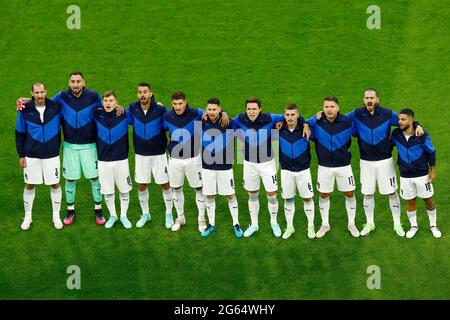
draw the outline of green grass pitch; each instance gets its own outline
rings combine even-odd
[[[431,299],[450,299],[449,151],[447,103],[450,90],[449,44],[450,8],[445,0],[377,1],[240,1],[143,1],[76,1],[81,9],[81,30],[68,30],[66,26],[68,0],[44,2],[20,0],[0,3],[2,18],[0,36],[0,100],[2,104],[0,194],[0,299]],[[347,231],[343,196],[336,193],[332,196],[330,214],[331,232],[322,239],[309,240],[306,236],[306,221],[300,200],[296,201],[295,234],[289,241],[273,238],[265,198],[261,194],[260,231],[250,239],[235,239],[231,229],[231,219],[225,199],[218,199],[217,216],[218,232],[204,240],[198,234],[193,190],[185,188],[187,225],[178,233],[164,229],[164,206],[159,186],[150,186],[152,222],[143,229],[124,230],[119,224],[110,231],[94,224],[90,186],[85,179],[78,183],[76,200],[77,222],[59,231],[52,227],[49,188],[38,187],[33,213],[33,226],[28,232],[21,231],[23,179],[15,149],[14,135],[16,98],[29,95],[31,83],[44,80],[50,96],[66,87],[69,72],[76,69],[84,71],[88,88],[100,91],[115,89],[123,106],[135,100],[135,85],[142,81],[152,82],[156,98],[169,106],[172,90],[186,91],[190,105],[201,107],[210,96],[218,96],[227,112],[233,116],[243,111],[245,98],[254,94],[262,99],[264,111],[280,113],[287,102],[298,102],[303,115],[310,116],[320,109],[323,96],[332,94],[339,96],[342,111],[347,112],[362,103],[362,90],[369,86],[379,89],[382,104],[397,110],[408,105],[415,110],[417,119],[430,134],[437,151],[437,177],[435,187],[438,221],[443,237],[437,240],[432,237],[422,202],[418,206],[419,234],[412,240],[397,238],[392,229],[392,220],[387,198],[376,196],[376,231],[367,238],[353,239]],[[249,222],[246,194],[242,186],[242,164],[234,167],[241,224],[245,229]],[[381,30],[368,30],[366,8],[372,4],[381,7]],[[77,264],[81,269],[81,290],[68,290],[66,268]],[[366,285],[369,265],[378,265],[381,270],[381,290],[369,290]],[[136,184],[131,193],[129,216],[134,224],[140,215]],[[352,166],[359,186],[359,153],[354,139]],[[360,229],[365,221],[361,195],[358,188],[357,225]],[[312,174],[316,181],[317,161],[313,150]],[[321,225],[316,191],[316,229]],[[286,227],[280,196],[279,222]],[[409,226],[402,200],[402,223]],[[134,171],[134,154],[130,148],[130,169]]]

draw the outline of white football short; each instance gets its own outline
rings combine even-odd
[[[218,194],[224,196],[232,195],[235,194],[235,184],[233,176],[233,169],[225,170],[214,170],[206,169],[202,168],[202,173],[203,195],[214,195]]]
[[[59,183],[60,179],[60,156],[55,157],[46,159],[34,158],[25,157],[26,159],[26,166],[23,170],[24,174],[24,182],[28,184],[37,185],[45,183],[45,185],[53,185]]]
[[[318,171],[317,188],[319,192],[324,193],[329,193],[333,192],[334,188],[334,183],[336,179],[336,181],[338,190],[342,192],[347,192],[355,190],[355,181],[352,170],[351,165],[340,167],[327,167],[318,165]]]
[[[178,188],[183,186],[185,177],[186,177],[191,188],[197,188],[202,187],[202,181],[201,172],[202,168],[201,159],[200,155],[195,157],[186,159],[182,159],[169,157],[168,164],[168,169],[170,185],[173,188]]]
[[[381,195],[386,195],[391,194],[396,192],[397,188],[397,181],[395,167],[393,158],[375,161],[360,160],[360,174],[361,190],[362,194],[367,195],[371,195],[375,193],[376,189],[376,185],[378,184],[378,190]]]
[[[429,175],[419,177],[409,178],[400,177],[400,196],[405,200],[409,200],[413,199],[417,197],[424,199],[431,198],[434,194],[433,184],[429,180]]]
[[[260,184],[261,178],[266,192],[273,192],[277,191],[278,185],[277,186],[276,164],[274,159],[271,160],[266,162],[258,163],[249,162],[244,160],[243,170],[244,186],[245,190],[250,191],[260,191]]]
[[[311,175],[309,167],[308,169],[299,172],[295,172],[287,170],[281,170],[281,181],[282,199],[290,199],[294,197],[297,189],[301,198],[312,198],[314,195]]]
[[[160,155],[146,156],[135,154],[135,182],[142,184],[150,184],[152,175],[155,183],[161,185],[169,182],[168,167],[167,157],[165,153]]]
[[[125,193],[129,192],[132,188],[132,183],[129,169],[128,158],[123,160],[113,161],[98,161],[99,178],[101,189],[101,194],[113,194],[116,186],[120,193]]]

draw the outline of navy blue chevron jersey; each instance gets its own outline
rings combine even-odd
[[[403,132],[400,128],[395,128],[392,133],[392,144],[396,146],[398,151],[398,158],[397,162],[400,172],[400,176],[407,178],[418,177],[426,175],[429,173],[429,166],[435,166],[436,161],[435,150],[432,144],[429,134],[426,132],[420,137],[413,135],[407,140]]]
[[[139,101],[130,104],[128,110],[132,120],[133,128],[133,140],[135,153],[140,155],[147,156],[164,154],[167,146],[167,139],[166,132],[164,128],[164,124],[163,115],[169,112],[167,107],[158,105],[152,95],[150,107],[145,115]]]
[[[209,120],[202,121],[202,166],[204,169],[215,170],[228,170],[232,168],[234,157],[234,138],[233,121],[231,118],[229,125],[224,128],[219,124],[220,119],[215,123]]]
[[[97,135],[94,120],[94,114],[95,110],[102,107],[102,100],[99,94],[84,87],[82,94],[78,97],[74,96],[70,89],[60,92],[51,99],[60,103],[62,112],[62,125],[64,136],[64,140],[69,143],[76,144],[82,144],[95,143]]]
[[[182,115],[178,115],[172,110],[163,116],[165,129],[169,130],[170,136],[170,140],[168,146],[169,155],[173,158],[186,159],[192,158],[198,155],[200,151],[201,135],[201,120],[204,110],[187,106],[184,113]]]
[[[360,153],[360,158],[364,160],[373,161],[383,160],[392,157],[392,145],[389,138],[392,126],[398,127],[398,115],[390,109],[384,108],[379,105],[375,108],[373,116],[365,107],[358,108],[349,113],[348,116],[353,120],[355,128],[355,136],[357,136]]]
[[[244,111],[234,118],[234,129],[242,129],[236,131],[236,136],[242,141],[244,141],[244,160],[255,163],[260,163],[269,161],[273,158],[272,145],[272,131],[275,127],[276,123],[284,121],[284,115],[278,114],[265,113],[261,112],[255,120],[252,122]]]
[[[36,109],[34,99],[25,104],[25,108],[18,112],[15,131],[16,141],[16,147],[19,157],[25,157],[45,159],[55,157],[59,155],[61,140],[60,128],[61,108],[60,104],[46,98],[45,102],[46,108],[44,112],[44,123],[41,122],[39,111]]]
[[[299,118],[297,126],[292,133],[285,122],[279,132],[279,161],[282,169],[295,172],[299,172],[308,169],[310,166],[311,159],[309,142],[306,137],[302,137],[304,120],[303,118]]]
[[[108,112],[103,109],[98,109],[95,113],[95,123],[97,127],[97,148],[98,160],[103,161],[114,161],[127,159],[128,157],[129,146],[128,141],[128,126],[132,120],[127,109],[121,116],[117,116],[116,111]]]
[[[351,118],[345,115],[338,113],[337,119],[332,123],[326,119],[324,113],[319,121],[315,116],[307,120],[312,132],[311,139],[314,141],[319,165],[327,167],[339,167],[349,165],[351,160],[351,154],[348,150],[351,145],[351,138],[354,128],[353,123]]]

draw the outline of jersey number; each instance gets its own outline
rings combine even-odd
[[[393,188],[395,185],[395,177],[391,177],[393,178],[390,178],[390,184]]]
[[[349,183],[350,186],[354,186],[354,177],[352,176],[350,177],[348,177]]]

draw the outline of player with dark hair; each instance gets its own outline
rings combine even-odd
[[[414,237],[418,230],[416,211],[416,199],[421,197],[424,201],[429,220],[431,232],[435,238],[441,238],[441,233],[436,224],[436,207],[433,198],[434,192],[432,183],[436,178],[436,157],[435,155],[436,151],[427,132],[419,137],[415,135],[414,122],[414,113],[411,109],[407,108],[400,111],[399,116],[399,127],[392,132],[392,143],[397,147],[398,153],[398,159],[397,163],[400,171],[400,194],[403,199],[407,201],[407,213],[411,226],[410,230],[406,233],[406,237],[410,238]]]
[[[202,166],[200,152],[201,120],[204,110],[196,108],[192,108],[188,105],[185,93],[180,91],[172,92],[172,110],[163,116],[165,129],[169,131],[170,137],[170,141],[168,145],[169,156],[168,169],[170,185],[173,189],[173,199],[175,208],[177,212],[177,218],[171,229],[173,231],[178,231],[186,222],[184,211],[184,201],[183,184],[186,177],[191,188],[195,189],[196,195],[196,202],[198,210],[198,228],[199,232],[205,231],[207,227],[205,213],[205,205],[204,196],[202,192],[202,187],[201,170]],[[223,113],[220,122],[224,126],[228,125],[229,121],[227,115]]]
[[[289,238],[295,231],[293,224],[295,209],[295,195],[297,189],[300,196],[303,200],[304,210],[308,223],[307,234],[310,239],[315,238],[314,221],[314,210],[315,212],[313,197],[314,195],[310,170],[310,164],[311,158],[309,141],[303,135],[303,125],[305,121],[300,115],[298,108],[296,104],[288,104],[285,108],[283,125],[279,130],[279,160],[281,168],[281,184],[282,196],[284,200],[284,209],[287,225],[287,227],[282,237],[284,239]]]
[[[337,98],[333,96],[328,96],[323,99],[323,111],[322,115],[319,119],[315,116],[308,120],[310,126],[312,131],[312,136],[315,143],[319,166],[318,169],[317,188],[320,193],[319,204],[319,208],[322,220],[322,225],[316,234],[317,239],[323,237],[330,229],[329,219],[330,197],[331,192],[333,192],[335,179],[339,191],[343,192],[345,196],[345,205],[348,217],[348,229],[353,237],[359,237],[359,232],[355,225],[356,205],[356,199],[354,194],[355,186],[355,182],[351,165],[351,154],[349,150],[351,143],[351,138],[354,128],[351,118],[341,114]]]
[[[136,223],[136,227],[140,228],[144,226],[151,218],[149,207],[149,196],[148,185],[151,181],[152,175],[156,184],[161,185],[164,202],[166,207],[165,214],[165,227],[170,229],[174,223],[172,212],[173,202],[172,197],[172,190],[169,183],[168,166],[166,153],[167,143],[167,139],[163,116],[170,111],[164,106],[159,104],[156,101],[150,84],[145,82],[137,84],[137,95],[138,101],[131,103],[128,109],[128,113],[132,120],[133,128],[133,139],[135,154],[135,179],[138,184],[138,196],[142,212],[140,220]]]
[[[235,183],[232,166],[234,158],[234,140],[233,121],[231,120],[228,126],[224,127],[220,125],[220,119],[222,115],[222,111],[220,101],[216,98],[210,98],[207,102],[205,110],[207,118],[202,121],[202,177],[203,193],[205,197],[208,220],[208,228],[200,234],[205,237],[208,236],[216,230],[215,217],[216,206],[215,197],[218,194],[226,197],[228,201],[228,205],[233,221],[233,229],[235,236],[239,238],[243,236],[243,232],[240,227],[238,217],[238,204],[235,192]]]

